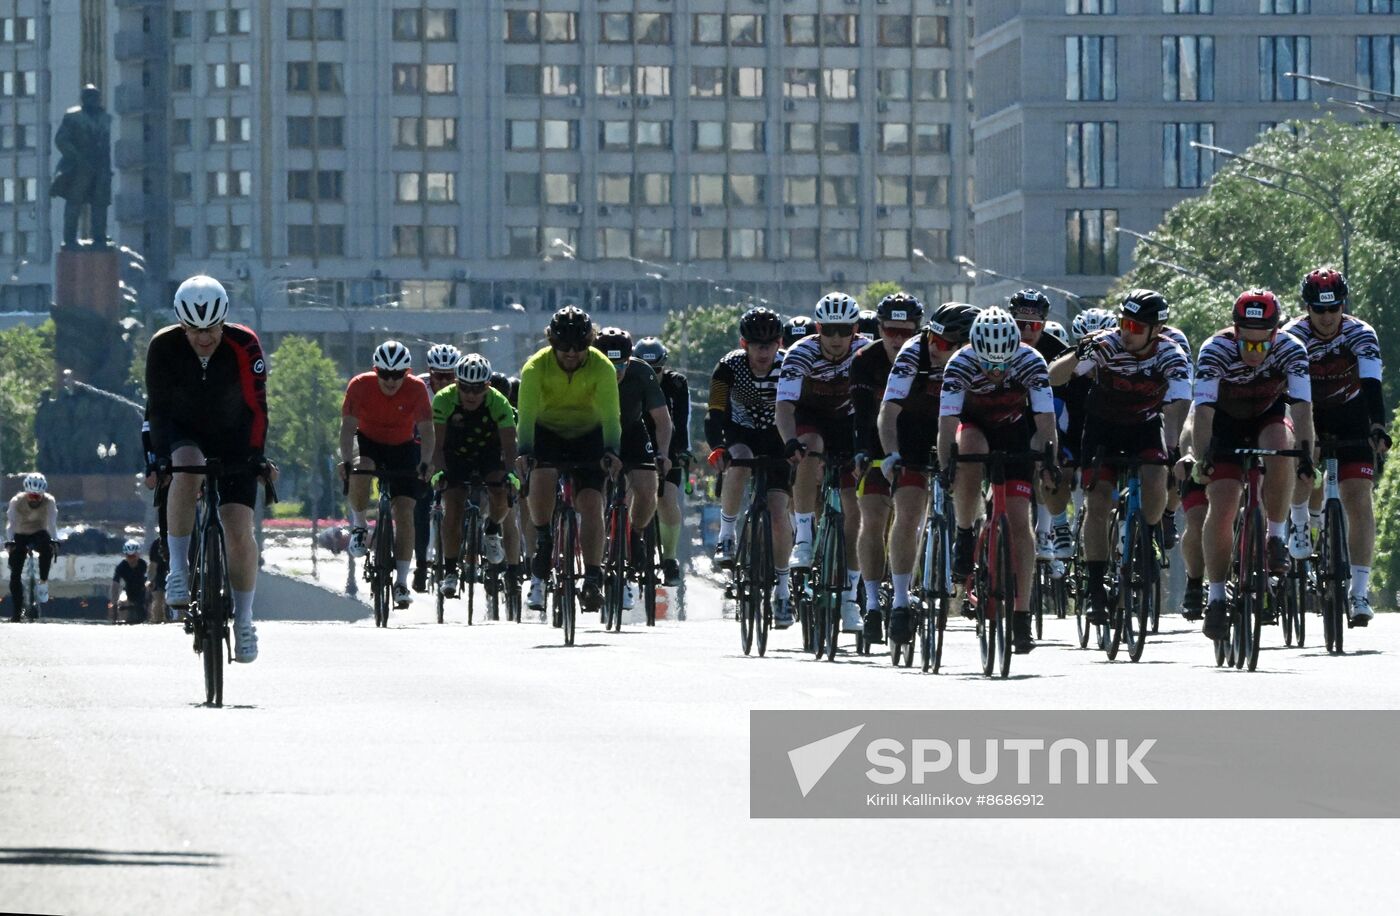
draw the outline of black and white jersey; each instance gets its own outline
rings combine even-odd
[[[1006,371],[998,378],[992,378],[986,373],[972,348],[966,345],[954,355],[944,370],[940,404],[940,416],[957,416],[984,427],[1009,425],[1024,421],[1029,413],[1053,415],[1054,409],[1046,362],[1038,351],[1022,343],[1011,359]]]
[[[919,334],[905,343],[897,355],[885,389],[883,400],[900,402],[904,412],[911,412],[935,424],[938,414],[945,366],[932,363],[925,334]]]
[[[1174,341],[1165,335],[1157,337],[1156,346],[1141,356],[1127,351],[1120,332],[1115,330],[1098,337],[1076,369],[1076,374],[1093,377],[1085,403],[1087,412],[1091,418],[1117,424],[1138,424],[1158,419],[1163,403],[1189,400],[1192,394],[1188,357]]]
[[[1295,337],[1283,332],[1277,333],[1270,349],[1259,366],[1251,367],[1244,364],[1234,328],[1228,328],[1217,332],[1203,344],[1198,358],[1193,400],[1197,404],[1211,405],[1234,419],[1249,419],[1260,416],[1282,398],[1295,402],[1307,402],[1312,399],[1307,349]]]
[[[783,364],[783,354],[778,354],[768,374],[762,377],[756,376],[743,349],[735,349],[721,359],[712,375],[708,408],[712,418],[721,423],[727,422],[753,430],[767,430],[775,427],[775,407],[778,384]]]
[[[1344,317],[1337,333],[1326,341],[1317,336],[1306,316],[1295,319],[1284,327],[1285,332],[1297,338],[1306,348],[1309,360],[1313,403],[1319,405],[1335,405],[1350,402],[1362,392],[1361,379],[1381,380],[1382,366],[1381,353],[1376,332],[1368,323],[1348,315]]]
[[[831,416],[845,416],[851,414],[850,383],[851,363],[863,348],[871,343],[871,339],[862,335],[855,336],[847,353],[838,361],[830,361],[821,353],[821,338],[815,334],[801,340],[785,352],[776,400],[796,402],[799,408],[809,413]]]

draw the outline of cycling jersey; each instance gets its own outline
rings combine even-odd
[[[1192,352],[1187,336],[1181,329],[1168,325],[1163,325],[1159,335],[1170,340],[1183,350],[1186,355],[1189,363]]]
[[[253,330],[238,324],[224,324],[220,343],[206,360],[197,355],[179,324],[165,327],[150,340],[146,360],[147,418],[151,426],[151,448],[158,459],[168,459],[173,445],[189,437],[197,441],[207,456],[215,452],[230,457],[260,456],[264,449],[268,417],[265,388],[267,369],[260,343]]]
[[[658,382],[665,399],[668,410],[672,420],[672,436],[670,444],[670,457],[674,458],[687,452],[690,447],[689,433],[690,413],[690,398],[688,382],[682,373],[669,369],[664,369],[658,375]],[[645,418],[651,435],[655,436],[654,421],[648,414]]]
[[[46,493],[41,494],[39,499],[31,502],[29,493],[21,492],[16,494],[9,500],[6,521],[6,540],[13,540],[19,535],[31,535],[46,531],[52,539],[57,537],[57,503],[52,494]]]
[[[1051,363],[1070,349],[1058,339],[1043,331],[1033,348],[1042,355],[1046,361],[1047,365]]]
[[[1285,326],[1283,330],[1301,342],[1306,349],[1309,361],[1312,397],[1313,403],[1322,406],[1333,406],[1350,402],[1363,392],[1364,380],[1375,380],[1377,393],[1382,372],[1381,354],[1376,333],[1368,323],[1347,315],[1334,336],[1325,340],[1317,336],[1306,316],[1297,318]],[[1385,423],[1383,411],[1379,418],[1372,416],[1373,421]]]
[[[145,601],[145,587],[147,578],[148,566],[146,560],[139,558],[135,566],[124,559],[116,564],[112,582],[121,582],[129,602],[136,607],[143,608]]]
[[[1228,328],[1219,331],[1203,344],[1197,364],[1194,398],[1195,404],[1212,406],[1225,415],[1243,420],[1262,416],[1282,398],[1292,402],[1307,402],[1311,400],[1308,354],[1303,344],[1289,334],[1279,332],[1260,366],[1248,367],[1241,358],[1235,330]]]
[[[443,455],[451,462],[454,458],[470,461],[484,456],[496,456],[499,462],[500,443],[499,430],[515,428],[515,414],[505,396],[491,386],[487,388],[484,399],[477,409],[468,411],[463,405],[455,385],[440,391],[433,397],[433,422],[444,427]]]
[[[737,348],[724,356],[717,365],[711,379],[710,394],[705,424],[706,439],[714,446],[731,444],[725,434],[726,427],[731,425],[750,430],[770,430],[775,428],[775,402],[784,357],[779,353],[767,375],[759,377],[754,374],[745,351]]]
[[[357,420],[357,431],[366,439],[385,445],[396,445],[414,440],[417,423],[432,420],[433,413],[427,384],[415,376],[407,375],[393,395],[384,394],[375,371],[367,371],[356,376],[348,383],[342,405],[342,416],[353,417]]]
[[[630,432],[641,426],[645,426],[644,420],[651,410],[666,406],[666,400],[655,373],[648,363],[632,356],[627,362],[627,369],[618,382],[620,422],[624,432]]]
[[[851,365],[858,353],[873,341],[862,335],[855,336],[847,353],[834,363],[822,356],[820,336],[812,335],[798,342],[784,356],[777,391],[777,402],[792,401],[805,413],[829,417],[851,415],[850,380]]]
[[[935,365],[931,359],[924,335],[920,334],[905,343],[895,358],[884,392],[883,400],[902,402],[901,423],[906,413],[911,413],[936,424],[942,384],[945,369],[943,365]]]
[[[1004,374],[995,379],[987,375],[973,349],[967,346],[956,353],[944,370],[939,416],[957,416],[968,422],[984,428],[1025,424],[1029,414],[1052,414],[1054,409],[1045,359],[1034,349],[1022,343],[1011,359]]]
[[[857,452],[863,452],[872,459],[881,459],[886,454],[879,440],[877,425],[879,406],[892,370],[892,362],[882,341],[877,341],[862,349],[852,361],[850,373],[851,396],[855,421],[855,447]]]
[[[1087,414],[1098,420],[1121,425],[1149,423],[1160,418],[1162,405],[1168,402],[1190,400],[1191,390],[1188,359],[1180,347],[1167,337],[1159,337],[1149,352],[1141,357],[1125,349],[1121,332],[1113,331],[1097,338],[1086,354],[1086,360],[1076,372],[1086,376],[1093,374],[1093,382],[1085,402]]]
[[[523,367],[518,397],[518,432],[520,453],[527,454],[533,451],[537,426],[548,429],[558,437],[568,439],[582,437],[594,429],[601,429],[605,449],[615,454],[620,450],[621,430],[616,370],[605,355],[595,348],[589,348],[581,365],[570,374],[561,367],[551,347],[545,347],[529,358]]]

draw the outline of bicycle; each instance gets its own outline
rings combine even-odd
[[[1245,667],[1252,672],[1257,668],[1263,625],[1266,619],[1273,616],[1274,596],[1270,579],[1269,558],[1266,552],[1266,523],[1262,503],[1263,457],[1303,458],[1304,451],[1294,449],[1236,448],[1226,452],[1242,459],[1242,471],[1247,481],[1241,496],[1241,509],[1237,515],[1234,547],[1235,567],[1232,573],[1233,595],[1227,638],[1215,641],[1216,666],[1221,668],[1227,661],[1237,670]]]
[[[1375,443],[1368,439],[1337,440],[1325,439],[1318,443],[1324,463],[1323,488],[1323,523],[1318,544],[1316,571],[1317,588],[1313,595],[1322,616],[1325,646],[1330,655],[1344,654],[1344,632],[1351,627],[1347,606],[1351,580],[1347,522],[1340,495],[1337,451],[1362,446],[1373,447]],[[1302,642],[1301,612],[1297,621],[1300,647]],[[1376,461],[1377,479],[1381,472],[1380,462]]]
[[[202,657],[207,706],[218,708],[223,706],[224,664],[233,660],[229,637],[229,623],[232,616],[232,592],[229,577],[224,532],[220,514],[219,487],[210,484],[226,473],[220,459],[208,459],[205,465],[173,466],[162,469],[167,474],[181,473],[203,475],[206,479],[196,505],[196,517],[191,546],[194,553],[189,605],[184,621],[184,632],[193,637],[193,651]],[[265,474],[265,468],[260,468],[264,490],[264,501],[269,506],[277,501],[275,489]],[[157,504],[168,494],[168,487],[161,487],[157,492]]]
[[[846,550],[843,512],[840,495],[842,474],[850,457],[807,451],[805,456],[823,459],[824,465],[822,488],[823,499],[816,526],[812,567],[804,584],[810,591],[807,607],[812,613],[810,650],[816,659],[834,660],[842,624],[841,608],[846,587]],[[864,634],[856,634],[857,651],[863,655]]]
[[[1006,464],[1023,461],[1048,462],[1050,451],[998,452],[979,454],[959,454],[954,447],[953,462],[986,465],[991,482],[986,521],[978,534],[975,566],[967,592],[975,617],[983,675],[990,677],[996,670],[1003,679],[1009,676],[1013,646],[1013,623],[1016,586],[1009,517],[1006,509],[1007,497]]]
[[[951,513],[952,506],[934,456],[930,465],[901,464],[899,470],[922,474],[931,478],[920,548],[916,555],[911,601],[917,605],[909,610],[918,612],[916,635],[920,642],[921,671],[939,673],[946,627],[948,606],[954,595],[951,567],[951,547],[954,524]],[[889,637],[891,662],[898,667],[912,667],[914,643],[898,643]]]
[[[1076,512],[1075,520],[1074,543],[1075,558],[1069,576],[1071,584],[1069,588],[1074,598],[1077,641],[1080,649],[1088,648],[1090,636],[1094,636],[1095,646],[1102,648],[1107,638],[1107,624],[1090,624],[1088,614],[1088,595],[1087,570],[1084,563],[1079,561],[1083,550],[1083,527],[1084,511]]]
[[[628,467],[608,484],[608,499],[605,512],[604,597],[602,608],[602,620],[605,631],[620,632],[629,570],[639,558],[632,558],[632,528],[627,498],[627,470],[654,470],[656,465],[648,463]],[[653,582],[651,618],[654,626],[655,586]]]
[[[768,457],[729,458],[730,466],[752,468],[751,499],[739,539],[725,595],[736,602],[736,618],[740,625],[741,645],[744,655],[749,655],[756,641],[759,658],[765,656],[768,635],[773,621],[772,594],[777,581],[772,539],[772,522],[768,507],[768,473],[773,472],[786,472],[786,465],[779,459]]]
[[[574,486],[571,475],[574,471],[591,470],[597,466],[592,463],[569,462],[565,463],[540,463],[532,465],[534,469],[545,468],[557,471],[556,498],[551,524],[553,539],[552,563],[547,584],[554,605],[553,625],[563,629],[565,646],[573,646],[575,641],[579,594],[583,577],[583,565],[579,533],[579,520],[574,504]]]
[[[391,498],[387,482],[392,479],[419,479],[415,472],[352,468],[348,473],[354,475],[373,476],[377,480],[379,492],[376,521],[370,537],[371,548],[363,563],[362,574],[371,590],[376,628],[387,628],[390,611],[394,604],[393,590],[396,572],[394,524]],[[348,475],[346,485],[348,491]]]
[[[437,620],[439,624],[444,623],[445,609],[445,597],[442,587],[446,572],[444,557],[443,526],[444,513],[441,490],[434,490],[433,502],[429,512],[429,530],[427,554],[428,572],[428,582],[434,596]]]
[[[1122,456],[1105,454],[1101,449],[1095,456],[1090,475],[1089,490],[1098,484],[1098,470],[1103,464],[1116,470],[1116,490],[1118,497],[1112,512],[1110,530],[1117,533],[1109,563],[1115,574],[1108,602],[1109,623],[1100,646],[1110,660],[1116,659],[1119,649],[1126,643],[1130,660],[1136,663],[1141,658],[1152,621],[1159,614],[1161,598],[1161,567],[1156,547],[1156,526],[1146,524],[1142,511],[1140,470],[1143,465],[1168,466],[1168,459],[1146,459],[1139,455]]]
[[[23,594],[22,606],[15,608],[11,616],[11,622],[29,621],[36,622],[41,619],[43,603],[38,600],[38,560],[33,545],[27,543],[25,549],[25,558],[21,575]],[[58,554],[58,543],[50,540],[50,548],[55,559]],[[13,541],[5,545],[8,552],[17,549]]]

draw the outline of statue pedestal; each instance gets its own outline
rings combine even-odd
[[[59,308],[89,311],[111,322],[117,322],[123,314],[120,284],[120,265],[119,254],[115,249],[99,250],[80,250],[58,250],[56,259],[54,305]]]

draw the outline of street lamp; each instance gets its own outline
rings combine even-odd
[[[966,268],[967,277],[975,279],[978,273],[998,279],[1049,290],[1066,297],[1067,299],[1086,304],[1092,304],[1089,300],[1066,289],[1028,279],[1020,276],[1007,274],[977,265],[972,259],[964,255],[957,255],[955,261]]]
[[[1307,201],[1323,209],[1337,225],[1339,232],[1344,275],[1349,273],[1349,257],[1352,228],[1349,216],[1342,202],[1339,192],[1302,173],[1254,158],[1223,147],[1191,141],[1190,145],[1194,148],[1205,150],[1242,163],[1240,174],[1245,178],[1267,188],[1271,188]],[[1247,166],[1254,166],[1284,177],[1284,182],[1276,182],[1247,172]],[[1306,193],[1285,184],[1288,179],[1299,181],[1312,189],[1314,193]]]
[[[1235,283],[1242,287],[1251,285],[1232,269],[1220,264],[1208,261],[1195,253],[1181,247],[1167,243],[1151,234],[1146,234],[1122,227],[1115,227],[1115,231],[1129,235],[1151,245],[1179,256],[1183,256],[1206,268],[1212,268],[1223,272]],[[1145,261],[1171,267],[1172,263],[1149,258]],[[1217,281],[1211,280],[1214,285],[1221,285]],[[1203,273],[1197,275],[1207,279]]]

